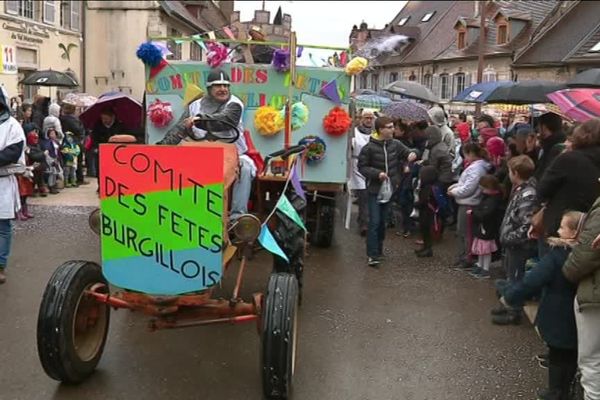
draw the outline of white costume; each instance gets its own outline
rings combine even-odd
[[[0,219],[11,219],[15,218],[16,212],[19,211],[21,206],[17,179],[13,174],[6,176],[0,176]],[[22,127],[15,118],[11,117],[0,125],[0,150],[17,143],[21,142],[25,143],[25,136]],[[19,163],[25,165],[24,152],[20,156]]]
[[[369,134],[364,134],[356,127],[354,130],[354,134],[351,143],[352,147],[352,151],[351,153],[352,157],[351,161],[352,169],[352,173],[350,179],[348,183],[348,189],[353,190],[361,190],[366,189],[366,182],[364,176],[358,172],[358,157],[363,147],[369,142],[370,136]]]

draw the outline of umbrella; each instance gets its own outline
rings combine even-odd
[[[19,83],[26,85],[43,86],[54,87],[66,87],[70,88],[79,86],[78,82],[70,76],[68,74],[57,71],[51,70],[44,70],[40,71],[37,71],[29,75]]]
[[[549,94],[548,97],[553,102],[569,117],[577,121],[584,122],[590,119],[600,117],[600,88],[590,89],[581,88],[579,89],[568,89],[562,90]]]
[[[91,106],[96,103],[98,99],[94,96],[90,95],[86,93],[68,93],[63,100],[63,104],[64,103],[70,104],[77,107],[86,108]]]
[[[423,106],[419,104],[409,100],[404,100],[391,103],[383,108],[382,112],[387,116],[394,119],[405,119],[415,121],[429,120],[427,109]]]
[[[391,83],[384,88],[386,91],[406,97],[426,101],[433,103],[439,103],[440,100],[430,89],[423,85],[413,81],[396,81]]]
[[[600,68],[595,68],[593,69],[589,69],[578,74],[574,78],[567,82],[567,87],[572,88],[600,88]]]
[[[547,99],[546,95],[565,88],[565,84],[558,84],[552,81],[532,80],[526,80],[528,81],[513,82],[509,85],[505,86],[501,86],[492,91],[486,99],[486,103],[499,103],[522,104],[546,103]]]
[[[469,87],[465,89],[452,99],[452,102],[479,103],[485,102],[488,96],[495,90],[499,87],[511,85],[514,82],[508,81],[494,81],[492,82],[486,82],[478,83]]]
[[[79,118],[87,128],[92,129],[99,119],[102,111],[106,109],[112,109],[116,116],[116,119],[122,123],[124,127],[133,129],[140,128],[142,121],[142,105],[137,101],[124,93],[118,92],[112,92],[99,96],[98,101],[81,114]]]
[[[380,109],[389,104],[392,103],[392,100],[386,97],[381,96],[373,94],[363,94],[355,97],[355,103],[357,108],[373,108]]]

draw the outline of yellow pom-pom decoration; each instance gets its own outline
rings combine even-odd
[[[368,60],[362,57],[354,57],[353,59],[349,61],[347,65],[345,67],[345,71],[347,75],[355,75],[361,73],[368,65]]]
[[[256,111],[254,120],[255,126],[261,135],[266,136],[272,136],[276,134],[284,128],[284,120],[281,115],[281,112],[270,106],[261,106]]]

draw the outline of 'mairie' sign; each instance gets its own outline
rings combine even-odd
[[[145,293],[171,295],[199,291],[217,284],[221,278],[222,269],[223,219],[223,149],[215,148],[108,144],[100,146],[101,237],[103,272],[108,281],[115,286]]]

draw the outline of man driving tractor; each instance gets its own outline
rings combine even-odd
[[[251,193],[252,181],[257,172],[257,168],[253,160],[247,155],[248,147],[244,136],[242,120],[244,110],[244,106],[241,100],[230,93],[230,79],[226,72],[220,69],[213,69],[208,76],[206,83],[207,93],[201,98],[190,103],[177,124],[156,144],[176,145],[188,137],[194,140],[205,140],[216,139],[230,140],[236,137],[237,133],[233,126],[236,126],[239,132],[239,136],[235,142],[239,157],[240,175],[233,187],[231,210],[231,218],[234,219],[248,212],[247,205]],[[194,117],[201,118],[195,121]]]

